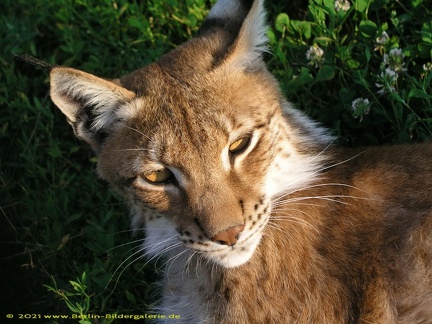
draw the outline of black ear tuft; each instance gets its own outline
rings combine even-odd
[[[34,57],[27,54],[24,54],[20,55],[14,55],[14,59],[17,61],[22,61],[33,65],[38,67],[42,67],[42,68],[51,70],[51,69],[55,67],[55,65],[52,65],[44,61],[38,59]]]

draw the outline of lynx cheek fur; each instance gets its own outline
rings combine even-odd
[[[144,248],[149,257],[165,256],[167,263],[160,313],[181,315],[180,323],[432,323],[432,144],[351,150],[337,147],[325,130],[289,105],[281,95],[276,82],[267,70],[262,59],[266,41],[263,0],[220,0],[212,9],[196,37],[149,65],[119,79],[107,80],[74,69],[56,66],[51,68],[51,97],[67,117],[78,137],[90,144],[98,155],[98,174],[124,196],[131,208],[134,228],[146,230]]]

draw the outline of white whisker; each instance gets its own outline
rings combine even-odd
[[[283,217],[272,217],[271,220],[282,221],[286,221],[292,223],[298,224],[305,225],[309,227],[319,234],[319,231],[315,226],[303,219],[292,216],[287,216]]]
[[[141,239],[136,240],[121,244],[118,245],[107,250],[106,252],[109,252],[115,249],[123,247],[129,245],[134,244],[136,243],[145,241],[145,238],[141,238]],[[135,249],[141,247],[141,245],[136,246],[138,247],[134,247],[131,249]]]
[[[117,286],[119,279],[124,271],[133,263],[137,260],[143,258],[143,249],[139,249],[139,250],[133,253],[122,262],[115,270],[111,276],[107,284],[104,289],[105,291],[111,282],[113,278],[117,272],[121,267],[124,264],[129,260],[135,256],[135,255],[140,254],[140,256],[136,258],[131,262],[120,272],[119,276],[116,281],[111,293],[112,294]]]
[[[287,196],[303,191],[316,188],[325,187],[344,187],[352,189],[358,190],[364,193],[368,193],[364,190],[354,186],[341,183],[324,183],[322,184],[316,184],[307,186],[293,190],[282,195],[277,197],[278,198],[273,199],[272,203],[276,202],[286,197]],[[367,198],[370,199],[372,198]]]
[[[286,189],[291,187],[297,183],[302,181],[309,177],[313,177],[320,174],[321,173],[326,170],[330,169],[334,167],[350,161],[356,158],[360,155],[364,153],[365,152],[360,152],[354,156],[345,160],[331,165],[325,166],[312,172],[312,174],[308,173],[304,176],[296,179],[288,183],[287,183],[273,195],[277,197],[280,193],[285,193]],[[316,159],[316,157],[322,154],[328,147],[327,147],[311,160]],[[306,168],[305,167],[301,169],[296,172],[301,171]],[[302,190],[300,189],[295,189],[298,190]]]
[[[181,256],[185,253],[189,251],[185,249],[186,250],[184,250],[169,258],[162,266],[164,267],[166,264],[166,270],[168,274],[170,271],[170,269],[175,261]]]
[[[346,198],[352,199],[367,200],[371,200],[368,198],[355,196],[347,195],[325,195],[321,196],[313,196],[297,197],[288,199],[280,203],[286,203],[284,204],[288,205],[292,202],[300,201],[305,200],[311,200],[315,199],[322,200],[331,201],[346,205],[352,205],[349,203],[341,200],[335,199],[337,198],[341,198],[339,199]]]
[[[152,142],[152,139],[147,135],[140,131],[135,128],[130,127],[126,125],[124,127],[136,132],[141,135],[147,139],[151,142]]]
[[[147,152],[151,151],[150,149],[142,148],[130,148],[128,149],[123,149],[111,150],[112,152],[116,152],[131,151],[143,151]]]

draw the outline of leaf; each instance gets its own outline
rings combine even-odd
[[[355,70],[357,71],[353,71],[353,73],[352,78],[355,83],[361,85],[366,88],[370,88],[370,85],[366,77],[366,71],[360,70]]]
[[[312,38],[311,37],[311,23],[309,22],[303,21],[305,22],[301,22],[300,27],[301,25],[302,32],[304,36],[308,39]]]
[[[346,64],[349,68],[353,70],[358,68],[360,65],[360,63],[356,60],[352,59],[348,59],[346,62]]]
[[[68,300],[65,300],[65,302],[68,308],[74,313],[78,313],[78,314],[80,313],[80,309],[76,307],[73,303]]]
[[[432,22],[428,22],[423,24],[420,34],[421,32],[423,42],[430,44],[432,43]]]
[[[78,322],[81,324],[91,324],[93,323],[89,320],[87,319],[83,319]]]
[[[57,248],[57,251],[61,250],[67,243],[69,240],[70,234],[66,234],[68,235],[63,236],[59,245]]]
[[[405,101],[403,100],[399,94],[395,92],[392,92],[388,95],[390,95],[390,97],[398,103],[405,105],[406,105]],[[398,106],[400,105],[395,105]],[[399,116],[398,114],[397,116]]]
[[[371,53],[369,47],[365,47],[365,50],[366,62],[369,63],[371,57]]]
[[[341,88],[339,92],[339,96],[340,100],[344,103],[349,103],[353,100],[354,96],[354,93],[348,89],[346,88]]]
[[[272,31],[274,30],[268,29],[267,32],[267,36],[271,44],[277,43],[276,42],[276,37],[274,32]]]
[[[318,72],[315,80],[318,82],[327,81],[333,79],[335,75],[335,71],[333,67],[329,65],[323,65]]]
[[[140,30],[143,30],[144,28],[144,26],[141,20],[136,18],[129,18],[128,21],[127,20],[129,26],[132,27],[136,28]]]
[[[311,22],[305,21],[299,21],[295,20],[297,21],[291,21],[291,24],[294,29],[301,35],[304,35],[308,40],[311,36]]]
[[[69,282],[75,291],[80,291],[78,292],[82,291],[81,286],[81,284],[75,281],[71,280]]]
[[[334,39],[333,39],[329,37],[323,36],[318,36],[320,37],[315,37],[314,39],[314,43],[327,45],[328,44],[334,42]]]
[[[356,0],[355,2],[355,6],[356,10],[363,13],[364,12],[365,12],[369,4],[369,1],[367,0]]]
[[[82,274],[81,281],[82,285],[84,286],[86,285],[87,277],[85,270]]]
[[[421,57],[425,58],[429,58],[432,52],[432,45],[427,43],[419,42],[417,46],[418,50],[420,53]]]
[[[335,11],[334,0],[325,0],[323,1],[324,7],[328,13],[332,16],[334,16],[336,12]]]
[[[282,32],[288,27],[289,23],[289,18],[287,14],[285,13],[281,13],[277,16],[275,24],[276,31],[277,30],[280,32]]]
[[[432,34],[425,32],[421,32],[423,42],[427,43],[428,44],[432,44]]]
[[[334,11],[334,0],[324,0],[323,3],[325,7],[332,8]]]
[[[133,304],[136,304],[136,299],[134,295],[128,291],[126,289],[125,293],[126,295],[126,299]]]
[[[366,38],[374,38],[377,32],[377,25],[372,21],[368,20],[364,20],[360,22],[360,26],[359,27],[361,35]]]
[[[408,98],[412,98],[412,97],[416,98],[425,99],[431,99],[432,97],[432,95],[424,92],[424,91],[417,89],[413,89],[409,92],[408,97]]]
[[[310,73],[310,70],[304,67],[302,67],[299,74],[291,79],[287,84],[287,94],[290,95],[296,92],[298,88],[305,84],[309,84],[313,82],[313,78]]]

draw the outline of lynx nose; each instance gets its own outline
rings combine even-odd
[[[239,233],[243,231],[245,227],[244,225],[239,225],[241,226],[234,226],[227,229],[219,232],[211,238],[212,241],[220,244],[225,245],[231,246],[235,244],[237,242]]]

